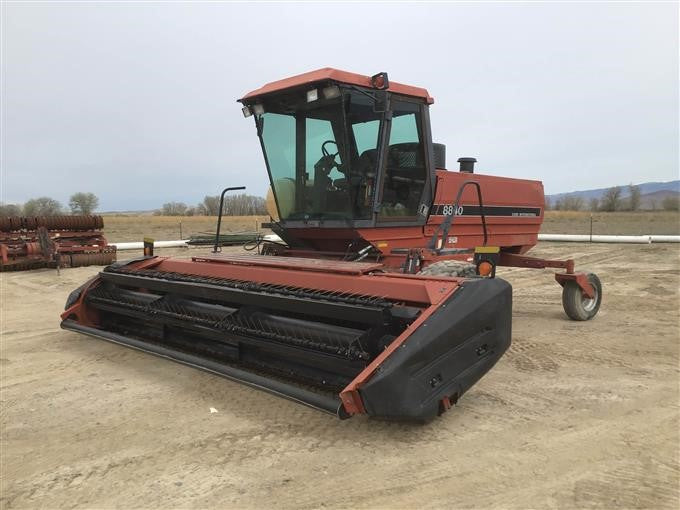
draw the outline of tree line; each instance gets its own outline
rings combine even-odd
[[[159,209],[153,213],[157,215],[176,216],[217,216],[219,211],[220,198],[219,194],[214,196],[205,196],[202,202],[192,207],[182,202],[170,202],[166,203]],[[239,216],[262,215],[267,214],[266,207],[266,202],[264,198],[251,195],[243,194],[239,195],[225,196],[223,206],[223,215],[228,216]]]
[[[23,204],[0,203],[0,216],[50,216],[71,214],[78,215],[88,215],[93,213],[99,205],[99,199],[94,193],[78,192],[71,195],[67,209],[59,201],[47,196],[30,199]],[[161,208],[153,212],[157,215],[180,216],[218,216],[220,197],[216,196],[205,196],[202,202],[192,207],[182,202],[170,202],[163,204]],[[243,194],[232,196],[226,196],[224,200],[223,214],[227,216],[238,216],[263,215],[267,214],[265,198]]]
[[[576,211],[583,210],[611,212],[618,211],[636,211],[640,210],[641,204],[641,192],[639,187],[632,184],[628,186],[628,196],[623,197],[623,187],[617,186],[607,189],[600,198],[593,198],[587,203],[581,196],[565,196],[557,199],[552,202],[546,199],[546,209]],[[663,199],[660,204],[652,201],[652,209],[657,209],[657,204],[664,210],[676,211],[680,210],[680,199],[676,196],[670,196]]]
[[[12,204],[0,203],[0,216],[51,216],[71,214],[76,215],[88,215],[93,213],[97,208],[99,204],[99,199],[94,193],[88,192],[79,192],[72,194],[69,200],[68,208],[66,208],[58,201],[50,197],[45,196],[31,199],[22,204]]]
[[[50,216],[66,214],[83,215],[93,214],[99,204],[99,198],[92,192],[77,192],[70,196],[67,210],[58,200],[46,196],[31,199],[22,204],[12,204],[0,203],[0,216]],[[546,198],[546,209],[576,211],[583,210],[612,212],[617,211],[638,211],[641,205],[641,193],[639,187],[631,184],[628,188],[629,193],[627,197],[623,197],[623,188],[619,186],[613,187],[605,191],[601,198],[593,198],[587,203],[581,196],[564,196],[552,202]],[[213,196],[205,196],[202,202],[192,207],[183,202],[167,202],[153,214],[172,216],[218,216],[220,198],[218,194]],[[224,197],[223,214],[229,216],[267,215],[265,198],[242,194]],[[663,198],[660,205],[662,210],[680,211],[680,201],[677,196]],[[652,203],[654,210],[657,204]]]

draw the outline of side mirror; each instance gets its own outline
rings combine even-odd
[[[385,90],[389,88],[389,83],[388,74],[385,72],[381,72],[376,74],[371,77],[371,84],[373,88],[380,90]]]

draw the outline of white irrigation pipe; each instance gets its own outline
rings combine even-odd
[[[629,243],[638,244],[661,243],[680,243],[680,235],[644,235],[634,236],[612,235],[590,235],[546,234],[538,234],[538,241],[573,242],[613,243]]]
[[[680,235],[651,235],[629,236],[607,235],[576,235],[554,234],[538,234],[538,240],[543,241],[559,241],[607,243],[637,243],[641,244],[658,243],[680,243]],[[282,242],[281,238],[275,234],[263,236],[266,241]]]
[[[625,236],[603,235],[578,235],[556,234],[538,234],[538,241],[576,242],[614,243],[627,243],[648,244],[651,242],[649,236]]]
[[[680,235],[652,235],[630,236],[604,235],[591,235],[545,234],[538,234],[538,241],[565,242],[582,242],[605,243],[626,243],[639,244],[662,243],[680,243]],[[188,247],[188,240],[175,240],[173,241],[154,241],[154,248],[169,248]],[[138,250],[143,249],[144,242],[122,242],[118,243],[109,243],[115,246],[119,251],[128,250]],[[281,242],[280,237],[274,234],[263,236],[266,241]]]
[[[651,243],[680,243],[680,235],[650,235]]]
[[[154,241],[154,248],[169,248],[188,247],[188,240],[173,240],[169,241]],[[117,243],[115,242],[108,244],[116,246],[118,251],[129,250],[140,250],[144,248],[144,242],[121,242]],[[281,238],[277,234],[264,235],[264,240],[275,242],[282,242]]]
[[[177,240],[173,241],[154,241],[154,248],[159,248],[188,247],[187,240]],[[122,242],[120,243],[109,243],[112,245],[116,246],[118,251],[125,250],[136,250],[144,248],[144,242]]]

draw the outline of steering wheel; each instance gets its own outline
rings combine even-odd
[[[339,152],[337,143],[333,140],[328,140],[324,142],[323,141],[321,148],[322,153],[324,157],[327,157],[332,156],[334,159],[338,154]],[[332,154],[330,153],[326,147],[327,144],[334,144],[336,147],[336,152]]]

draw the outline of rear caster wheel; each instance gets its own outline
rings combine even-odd
[[[565,312],[571,320],[584,321],[589,320],[596,315],[600,307],[602,296],[602,287],[599,278],[593,273],[587,273],[587,277],[589,282],[595,291],[595,295],[592,299],[585,295],[579,285],[574,281],[566,281],[563,287],[562,301]]]

